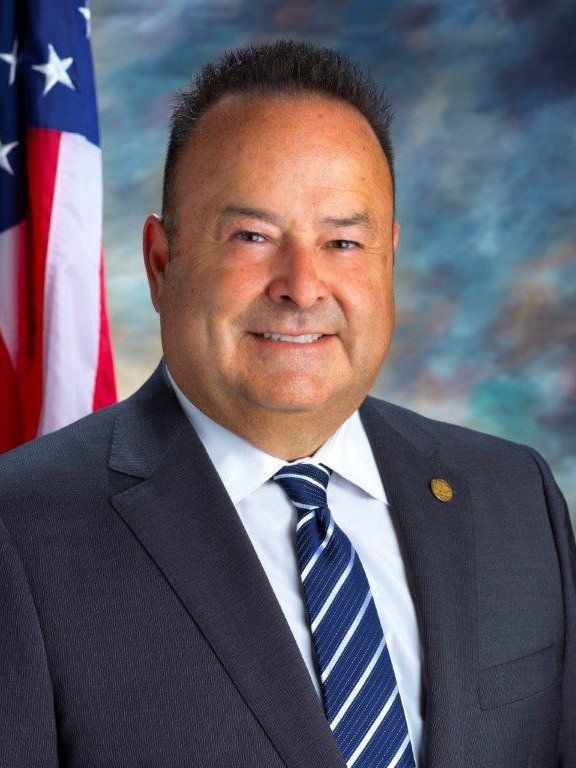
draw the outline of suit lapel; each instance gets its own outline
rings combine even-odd
[[[239,691],[287,766],[298,768],[345,768],[301,653],[247,533],[203,445],[186,418],[160,367],[132,399],[126,411],[120,413],[115,426],[110,465],[113,469],[143,478],[141,482],[112,497],[112,503],[163,573],[221,661]]]
[[[142,480],[112,497],[112,503],[160,569],[219,658],[286,765],[295,768],[345,768],[300,651],[248,535],[200,439],[184,415],[163,371],[163,359],[151,378],[118,409],[109,467]],[[462,737],[467,731],[466,718],[474,715],[465,694],[472,692],[475,648],[474,555],[471,514],[465,480],[458,470],[439,461],[433,438],[409,424],[401,409],[368,396],[359,410],[388,498],[416,608],[424,650],[425,727],[425,768],[452,768],[466,763]],[[432,495],[428,485],[433,476],[447,480],[455,490],[452,501],[443,504]]]
[[[368,396],[359,410],[385,489],[405,566],[408,583],[415,605],[423,647],[424,739],[424,768],[458,768],[469,763],[472,744],[466,744],[466,735],[473,733],[476,716],[474,711],[477,623],[474,532],[469,492],[463,471],[440,458],[434,437],[420,428],[406,410]],[[449,502],[439,501],[431,492],[430,481],[434,478],[445,479],[455,493]]]

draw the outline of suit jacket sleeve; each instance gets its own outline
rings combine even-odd
[[[538,466],[541,474],[548,513],[558,555],[562,581],[565,622],[565,645],[562,672],[562,695],[563,713],[558,742],[558,768],[576,768],[576,548],[575,539],[566,501],[556,482],[548,465],[541,455],[534,449],[527,446]]]
[[[57,740],[52,688],[40,623],[22,564],[2,519],[0,521],[0,768],[54,768],[58,767]]]

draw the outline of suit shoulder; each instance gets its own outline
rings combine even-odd
[[[461,425],[433,418],[401,405],[375,397],[369,396],[371,402],[393,427],[408,437],[415,431],[426,436],[427,440],[434,444],[439,454],[447,460],[451,458],[459,463],[466,459],[472,460],[480,458],[490,461],[499,462],[504,456],[508,461],[514,457],[524,463],[531,460],[529,451],[534,451],[530,446],[485,432]]]
[[[80,476],[86,476],[107,463],[112,431],[116,415],[124,406],[123,401],[91,413],[57,430],[18,446],[0,456],[0,495],[4,503],[12,493],[18,493],[34,488],[42,488],[46,490],[57,485],[64,486]]]

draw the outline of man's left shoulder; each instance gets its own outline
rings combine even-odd
[[[375,397],[370,396],[366,399],[374,406],[393,428],[417,446],[449,464],[455,464],[461,468],[469,467],[477,469],[479,465],[504,468],[518,463],[525,468],[530,467],[532,471],[547,464],[539,452],[529,445],[469,427],[430,417],[402,405]]]

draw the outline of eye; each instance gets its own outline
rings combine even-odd
[[[249,231],[242,231],[234,233],[233,237],[235,238],[240,235],[246,235],[250,237],[253,236],[264,237],[264,236],[257,232]],[[247,242],[256,242],[252,240],[251,240]]]
[[[346,243],[359,246],[361,245],[355,241],[347,240],[334,240],[331,242],[336,243]],[[339,248],[339,250],[350,250],[350,248],[349,247],[345,247],[343,248]]]

